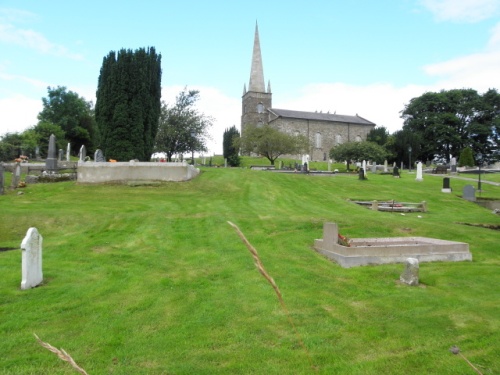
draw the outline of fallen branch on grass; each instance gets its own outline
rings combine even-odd
[[[54,353],[62,360],[67,362],[75,369],[80,373],[84,375],[88,375],[88,373],[82,368],[76,364],[72,357],[61,348],[60,350],[47,343],[42,341],[35,333],[34,335],[39,344],[43,347]]]

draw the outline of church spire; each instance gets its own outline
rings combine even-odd
[[[263,67],[261,53],[259,36],[258,29],[258,25],[256,21],[253,51],[250,80],[248,91],[265,93],[265,87],[263,71]]]

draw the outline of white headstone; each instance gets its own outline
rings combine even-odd
[[[417,171],[416,180],[419,181],[423,181],[422,166],[422,162],[418,162],[417,165]]]
[[[71,148],[70,143],[67,144],[66,157],[66,161],[70,161],[70,152]]]
[[[21,289],[26,290],[34,287],[38,285],[43,281],[42,264],[42,243],[43,239],[36,228],[32,227],[28,229],[28,230],[26,235],[21,244],[22,256],[22,276]]]
[[[414,258],[407,258],[404,271],[403,272],[400,277],[400,281],[411,286],[417,286],[419,283],[419,263],[418,259]]]
[[[388,163],[387,158],[384,162],[384,173],[387,173],[388,171]]]
[[[366,172],[367,164],[365,160],[363,160],[362,165],[364,177],[366,177],[367,172],[366,174]]]

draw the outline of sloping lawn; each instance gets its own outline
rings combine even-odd
[[[190,182],[138,187],[111,185],[88,186],[66,183],[29,185],[22,195],[10,191],[0,198],[0,248],[18,247],[30,226],[36,227],[43,237],[43,286],[21,292],[21,250],[0,251],[0,374],[75,374],[75,370],[38,344],[32,333],[56,347],[63,348],[90,374],[474,374],[474,370],[461,358],[448,352],[454,344],[484,374],[499,373],[500,231],[458,223],[500,225],[500,216],[460,198],[463,186],[471,182],[452,179],[452,194],[441,193],[442,178],[427,176],[419,183],[413,175],[404,174],[402,179],[369,174],[367,181],[359,181],[357,175],[313,176],[238,169],[205,168],[200,176]],[[338,222],[341,233],[350,237],[424,236],[470,243],[473,262],[420,264],[421,287],[410,287],[398,283],[403,264],[343,269],[312,250],[313,240],[321,237],[324,221]],[[352,203],[347,199],[392,199],[408,202],[427,201],[429,213],[378,213]],[[235,222],[257,250],[264,265],[279,287],[290,315],[283,310],[273,290],[255,267],[250,253],[227,221]],[[500,187],[483,185],[482,196],[500,199]]]

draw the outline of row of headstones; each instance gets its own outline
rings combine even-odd
[[[423,181],[423,164],[420,162],[417,163],[417,168],[416,181]],[[363,180],[366,179],[366,163],[364,160],[361,169],[360,167],[359,174],[359,179]],[[399,178],[400,176],[399,168],[395,165],[393,167],[392,175],[395,177]],[[372,165],[372,173],[376,173],[376,165]],[[387,169],[387,161],[385,161],[384,170],[385,172]]]
[[[59,151],[59,159],[56,158],[56,138],[53,133],[49,138],[49,142],[48,153],[46,161],[46,170],[57,170],[57,162],[62,160],[63,151],[61,148]],[[103,150],[97,149],[94,154],[94,162],[106,162],[102,151]],[[79,151],[79,161],[86,161],[87,158],[85,145],[82,145]],[[66,156],[66,160],[69,161],[70,157],[71,146],[69,142],[67,146]]]
[[[15,166],[13,177],[11,181],[11,189],[13,189],[17,188],[21,179],[21,166],[19,162],[17,162]],[[0,163],[0,195],[2,195],[5,193],[4,188],[4,168],[2,163]]]

